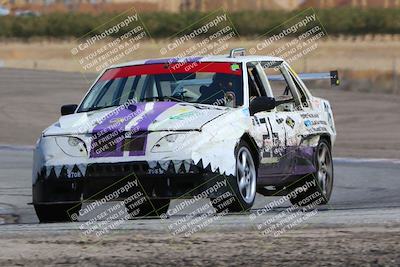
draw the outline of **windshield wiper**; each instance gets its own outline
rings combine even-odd
[[[141,99],[141,103],[143,101],[145,102],[150,101],[154,101],[155,99],[160,101],[164,101],[166,99],[170,100],[175,101],[183,102],[183,100],[176,98],[172,96],[164,96],[162,97],[156,96],[152,97],[149,97]]]
[[[85,110],[84,111],[84,112],[88,112],[98,110],[107,108],[112,107],[116,107],[120,105],[110,105],[108,106],[103,106],[91,107]]]
[[[185,101],[182,99],[177,98],[173,96],[164,96],[164,98],[174,101],[183,102]]]

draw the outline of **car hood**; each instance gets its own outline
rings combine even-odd
[[[222,115],[230,111],[233,108],[189,103],[167,102],[149,102],[147,103],[137,103],[127,106],[120,106],[116,108],[111,108],[88,112],[77,113],[60,117],[59,121],[48,128],[44,131],[44,135],[96,134],[94,133],[133,131],[133,132],[144,131],[171,131],[194,130],[201,130],[202,126]]]

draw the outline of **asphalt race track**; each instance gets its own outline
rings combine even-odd
[[[400,180],[399,176],[400,168],[400,161],[365,159],[335,158],[335,178],[333,195],[329,204],[318,209],[318,213],[307,221],[307,225],[323,225],[327,226],[342,225],[393,223],[400,223]],[[31,148],[17,147],[1,147],[0,152],[0,222],[5,225],[0,226],[0,232],[27,230],[54,231],[63,230],[73,230],[77,229],[76,223],[58,224],[39,224],[32,206],[26,204],[31,202],[31,176],[32,154]],[[255,214],[274,198],[258,195],[254,207],[250,214],[232,214],[223,217],[209,227],[223,228],[228,227],[250,229],[254,228],[254,224],[282,211],[290,206],[288,202],[260,216],[253,221],[248,219],[251,213]],[[177,220],[186,214],[179,214],[171,217],[167,220],[146,220],[145,225],[139,220],[126,222],[119,228],[151,230],[160,228],[163,223]],[[179,201],[175,201],[172,205],[176,205]]]

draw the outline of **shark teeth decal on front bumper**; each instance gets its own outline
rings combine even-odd
[[[191,160],[164,160],[160,161],[148,161],[149,169],[149,174],[177,174],[192,173],[198,171],[198,169],[202,169],[202,166],[201,168],[197,168],[196,164]]]
[[[152,161],[148,161],[149,170],[148,174],[179,174],[192,173],[196,173],[200,171],[224,175],[227,173],[225,172],[221,172],[219,166],[213,166],[210,161],[206,164],[203,163],[203,159],[198,160],[200,161],[195,162],[192,160],[174,160]]]
[[[220,168],[213,166],[209,161],[207,164],[203,164],[203,160],[201,159],[196,163],[192,160],[171,160],[149,161],[147,163],[147,175],[174,174],[185,174],[205,172],[220,174],[226,174],[224,173],[220,173]],[[76,164],[73,165],[44,166],[37,175],[45,179],[49,178],[66,179],[72,179],[83,178],[87,176],[96,177],[96,171],[93,172],[93,167],[89,166],[90,170],[89,172],[87,164]],[[110,172],[114,174],[121,174],[120,170],[115,167],[111,167]],[[125,173],[128,175],[136,172],[132,169],[131,169]],[[126,165],[131,165],[133,166],[138,163],[132,162],[134,163],[126,163]],[[101,173],[102,176],[105,173]]]

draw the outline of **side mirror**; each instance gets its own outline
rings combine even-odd
[[[264,111],[269,111],[275,108],[276,107],[276,103],[274,98],[269,97],[265,96],[255,98],[253,101],[251,101],[249,108],[250,114],[251,116],[255,114],[256,113]]]
[[[78,106],[79,105],[73,104],[69,104],[67,105],[63,105],[61,108],[61,114],[62,116],[72,114],[74,113]]]

